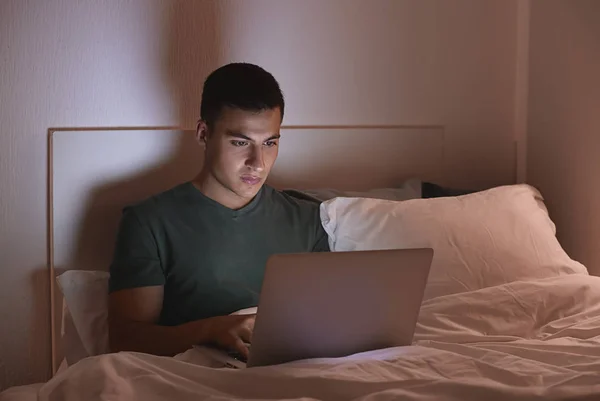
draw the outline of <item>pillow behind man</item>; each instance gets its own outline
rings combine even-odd
[[[348,191],[330,188],[316,189],[289,189],[282,191],[297,198],[308,200],[320,203],[339,197],[382,199],[386,200],[401,201],[423,198],[423,199],[432,198],[459,196],[479,192],[474,190],[468,190],[445,187],[434,183],[422,181],[418,179],[411,179],[404,182],[398,187],[382,188],[378,188],[362,191]]]
[[[324,202],[331,199],[339,197],[360,198],[367,198],[400,201],[421,198],[421,190],[422,182],[417,179],[411,179],[404,182],[399,187],[380,188],[376,188],[368,190],[358,191],[350,191],[330,188],[310,189],[289,189],[282,191],[294,197],[317,202]]]
[[[421,187],[421,197],[424,199],[430,198],[449,197],[465,195],[477,192],[479,192],[474,190],[468,190],[444,187],[434,183],[426,182],[422,182]]]

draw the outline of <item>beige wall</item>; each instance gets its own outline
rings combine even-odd
[[[260,63],[275,74],[284,88],[288,104],[287,124],[446,124],[446,156],[457,172],[446,184],[479,187],[511,182],[514,177],[515,94],[517,1],[496,0],[348,1],[343,0],[263,1],[178,1],[156,0],[109,1],[43,0],[3,0],[0,4],[0,290],[0,388],[49,378],[49,351],[48,282],[46,278],[46,129],[57,126],[192,125],[197,115],[202,82],[208,72],[226,61],[243,60]]]
[[[529,98],[529,117],[527,178],[530,183],[538,187],[546,197],[550,213],[557,225],[559,239],[568,253],[586,265],[592,274],[600,275],[600,255],[598,243],[600,236],[600,155],[600,3],[596,0],[537,0],[532,3],[531,12]]]

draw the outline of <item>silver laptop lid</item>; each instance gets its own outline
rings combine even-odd
[[[411,344],[433,256],[433,249],[408,249],[404,250],[389,250],[288,254],[273,255],[267,262],[247,367],[282,363],[302,359],[345,356],[358,352]]]

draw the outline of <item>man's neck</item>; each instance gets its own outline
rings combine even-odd
[[[192,184],[205,196],[232,210],[237,210],[242,208],[251,202],[244,198],[242,198],[230,190],[225,187],[209,172],[203,170],[192,180]]]

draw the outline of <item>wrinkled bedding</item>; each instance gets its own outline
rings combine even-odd
[[[31,388],[28,395],[37,394],[39,400],[198,400],[202,399],[221,400],[412,400],[423,401],[486,400],[600,400],[600,278],[581,274],[511,283],[470,292],[439,297],[426,301],[422,307],[413,345],[358,354],[343,358],[300,361],[277,366],[238,370],[207,367],[200,349],[190,350],[181,358],[167,358],[134,353],[111,354],[84,359],[43,385]],[[27,388],[11,389],[0,396],[2,400],[26,400]]]

